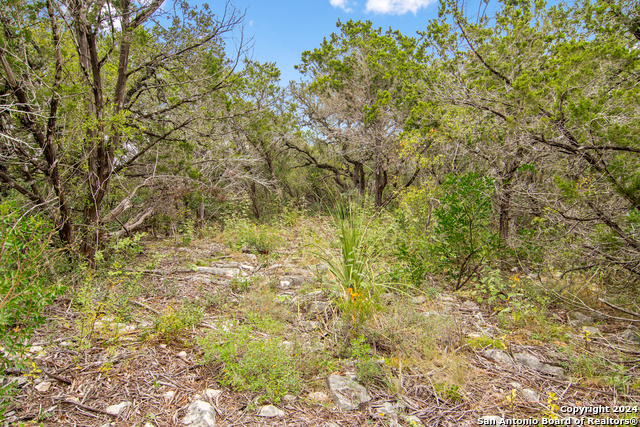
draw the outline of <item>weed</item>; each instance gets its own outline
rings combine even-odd
[[[408,282],[413,287],[419,289],[422,285],[429,268],[430,264],[423,250],[410,248],[406,242],[400,241],[397,246],[396,256],[398,261],[394,266],[392,273],[393,281],[400,283]]]
[[[169,305],[159,317],[154,321],[154,329],[158,335],[167,343],[179,341],[184,333],[189,329],[197,325],[202,319],[204,309],[193,304],[185,304],[176,310]]]
[[[459,385],[455,384],[451,384],[444,382],[446,383],[438,383],[434,384],[434,388],[437,393],[441,399],[450,401],[453,403],[461,402],[464,398],[461,392]]]
[[[380,364],[372,358],[372,352],[370,346],[367,344],[365,336],[362,334],[350,341],[352,353],[351,356],[356,361],[357,377],[360,382],[365,385],[371,385],[378,381],[380,381],[382,372]]]
[[[483,335],[476,337],[471,337],[467,339],[467,342],[471,348],[478,349],[483,349],[489,347],[497,349],[506,349],[505,341],[505,337],[497,338],[490,337]]]
[[[280,340],[255,337],[250,325],[243,325],[233,322],[218,332],[214,332],[199,340],[200,346],[204,349],[203,363],[210,363],[216,360],[223,363],[220,381],[223,386],[230,386],[238,390],[250,390],[254,392],[265,392],[261,399],[277,403],[283,395],[297,391],[302,384],[297,356],[300,351],[281,344]]]
[[[24,213],[18,206],[4,200],[0,205],[0,342],[9,353],[15,347],[19,347],[24,338],[29,336],[36,326],[44,322],[43,308],[52,303],[65,289],[55,277],[61,252],[50,247],[55,231],[48,226],[46,220],[38,215]]]
[[[225,225],[224,239],[226,244],[235,249],[252,253],[265,255],[274,252],[276,248],[280,246],[284,243],[276,228],[266,224],[254,224],[246,218],[235,216],[231,216],[226,220]]]
[[[231,290],[235,293],[244,293],[248,291],[252,282],[250,278],[247,278],[239,276],[234,276],[230,282],[230,286]]]

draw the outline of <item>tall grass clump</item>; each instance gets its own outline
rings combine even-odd
[[[375,234],[371,227],[372,222],[365,212],[350,206],[341,206],[332,212],[332,218],[337,231],[337,245],[340,253],[321,257],[327,263],[329,272],[333,275],[338,286],[338,306],[345,315],[350,329],[365,321],[375,307],[374,298],[376,283],[376,277],[374,266],[379,254],[376,244]]]

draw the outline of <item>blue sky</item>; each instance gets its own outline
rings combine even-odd
[[[263,62],[276,62],[282,73],[282,83],[286,84],[290,80],[299,80],[301,76],[293,67],[300,62],[302,52],[319,46],[323,39],[336,30],[335,25],[339,18],[344,22],[350,19],[366,21],[370,20],[376,28],[381,27],[385,30],[391,27],[399,30],[406,35],[415,35],[415,31],[427,29],[428,20],[437,17],[438,7],[438,0],[249,0],[233,0],[233,4],[238,8],[246,11],[245,34],[254,38],[253,59]],[[208,1],[214,12],[223,5],[222,1]]]

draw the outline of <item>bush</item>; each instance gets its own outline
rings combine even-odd
[[[23,214],[17,206],[8,202],[3,202],[0,206],[0,335],[0,342],[9,352],[32,332],[34,328],[44,321],[43,308],[50,304],[65,289],[56,281],[54,268],[61,251],[52,248],[51,243],[54,232],[45,219],[38,215]]]
[[[224,240],[226,244],[235,249],[249,252],[257,255],[260,254],[265,255],[271,253],[284,244],[283,238],[279,235],[279,231],[276,227],[265,224],[255,224],[246,218],[235,216],[231,216],[225,222]]]
[[[175,310],[170,306],[166,308],[162,314],[158,317],[154,323],[154,330],[167,344],[171,342],[178,341],[187,331],[200,323],[203,315],[204,309],[191,304],[186,304]]]
[[[22,343],[44,319],[43,309],[53,301],[64,289],[56,280],[54,267],[59,257],[60,251],[51,248],[51,242],[54,232],[45,219],[37,215],[28,215],[22,212],[16,204],[5,201],[0,204],[0,343],[8,354],[20,353]],[[0,419],[6,409],[13,393],[11,385],[0,387]],[[1,373],[10,360],[2,360],[3,354],[0,350],[0,373]],[[13,359],[12,364],[19,363],[19,360]]]
[[[500,242],[497,233],[491,229],[491,219],[492,211],[491,200],[493,192],[493,179],[481,176],[476,173],[468,173],[460,176],[449,174],[439,190],[442,192],[441,205],[433,212],[437,222],[435,229],[435,242],[430,249],[440,270],[454,278],[455,282],[455,290],[459,290],[485,265],[495,257],[500,249]]]

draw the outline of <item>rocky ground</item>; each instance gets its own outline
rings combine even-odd
[[[3,384],[14,383],[16,394],[4,420],[4,425],[85,426],[360,426],[472,426],[503,418],[524,420],[557,417],[566,422],[569,415],[558,408],[629,405],[632,410],[640,401],[638,361],[638,336],[631,320],[599,318],[597,313],[557,308],[548,311],[553,329],[506,329],[492,307],[476,303],[468,294],[446,292],[408,295],[387,290],[380,295],[381,310],[374,312],[364,346],[373,374],[362,376],[363,355],[344,353],[342,323],[325,267],[311,256],[301,256],[299,250],[282,250],[275,258],[233,250],[219,242],[200,241],[187,247],[152,242],[130,265],[121,265],[102,282],[103,289],[85,289],[57,301],[48,314],[49,322],[37,331],[27,348],[29,364],[3,378]],[[294,392],[269,400],[260,391],[240,390],[222,382],[226,366],[215,356],[207,359],[199,338],[236,324],[252,326],[252,340],[278,340],[279,347],[295,349],[303,379]],[[201,310],[195,323],[186,322],[174,315],[186,300]],[[604,381],[596,371],[607,365],[625,368],[616,380]],[[615,418],[637,419],[637,412],[607,414]],[[430,337],[433,349],[414,345],[424,337]],[[123,284],[136,282],[135,292]]]

